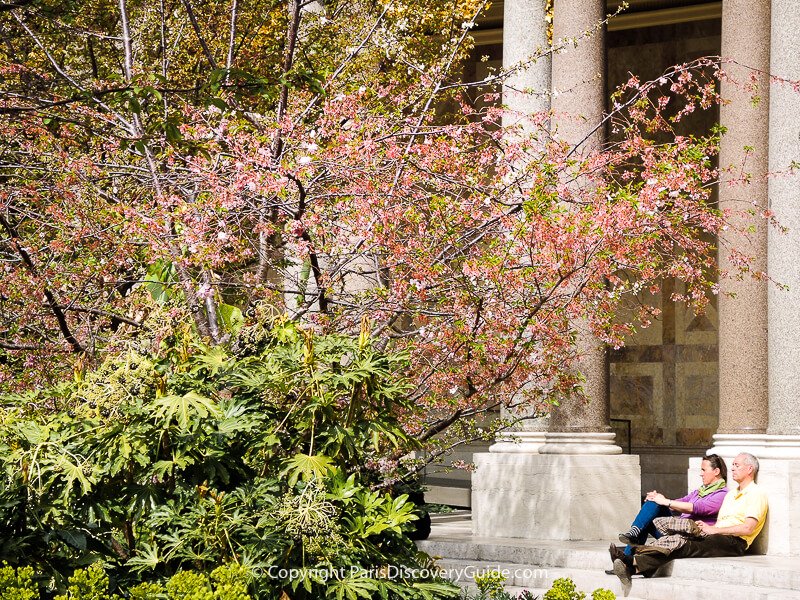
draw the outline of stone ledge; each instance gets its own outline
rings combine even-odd
[[[464,561],[452,559],[441,559],[436,562],[442,569],[457,577],[454,582],[464,587],[471,586],[473,579],[467,574],[488,572],[494,570],[507,574],[507,590],[520,591],[524,589],[541,594],[558,578],[568,577],[574,581],[578,589],[587,593],[587,598],[595,588],[609,589],[620,598],[626,597],[618,579],[599,570],[574,568],[546,567],[494,561]],[[667,577],[656,577],[648,579],[638,576],[634,576],[628,600],[746,600],[800,600],[800,592],[779,587],[758,586],[716,582],[712,585],[706,580],[673,576]],[[684,559],[689,561],[698,559]]]
[[[607,548],[609,542],[537,540],[472,536],[469,520],[435,523],[429,540],[416,543],[421,550],[441,558],[438,562],[442,567],[463,568],[489,568],[493,565],[511,569],[547,570],[547,575],[530,573],[531,578],[517,577],[508,582],[510,586],[535,591],[548,588],[557,577],[571,577],[582,590],[590,592],[597,587],[606,587],[622,598],[622,591],[616,578],[603,574],[610,564]],[[800,568],[795,558],[770,556],[747,555],[737,558],[684,559],[671,562],[665,570],[671,575],[649,579],[635,578],[629,600],[673,600],[677,598],[691,600],[800,600]],[[460,581],[465,586],[470,581]]]

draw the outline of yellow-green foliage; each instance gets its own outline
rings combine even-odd
[[[247,571],[243,566],[231,564],[219,567],[211,573],[210,578],[198,573],[186,571],[178,573],[170,579],[166,586],[169,600],[250,600],[251,598],[247,590]]]
[[[34,570],[30,567],[23,567],[16,569],[3,562],[4,566],[0,570],[0,600],[33,600],[39,597],[33,579]]]
[[[55,600],[117,600],[118,596],[114,595],[108,596],[108,588],[109,580],[101,563],[97,562],[84,569],[78,569],[69,580],[68,594],[56,596]]]
[[[184,571],[173,576],[167,584],[167,590],[170,598],[178,600],[207,600],[211,594],[211,589],[207,578],[199,573]]]
[[[477,586],[481,594],[493,600],[498,597],[503,593],[504,589],[503,585],[506,578],[499,571],[493,571],[480,575],[476,575],[474,579]]]
[[[568,578],[560,578],[555,580],[551,589],[546,592],[542,600],[584,600],[586,596],[584,593],[577,590],[574,582]]]
[[[113,412],[121,403],[133,401],[141,397],[154,395],[158,384],[158,375],[151,359],[133,350],[129,350],[125,355],[108,358],[98,369],[88,373],[75,396],[82,403],[74,408],[91,412],[107,410]]]
[[[158,598],[162,598],[164,593],[164,589],[162,585],[154,583],[142,583],[129,590],[129,596],[130,600],[152,600]]]
[[[575,584],[570,578],[560,578],[555,580],[551,589],[547,591],[543,597],[543,600],[585,600],[586,596],[584,592],[578,591]],[[592,592],[592,600],[616,600],[615,594],[607,589],[599,588]]]
[[[214,596],[215,600],[251,600],[247,590],[248,573],[246,569],[239,565],[231,564],[219,567],[211,572],[211,580],[214,586]]]
[[[180,572],[172,577],[165,586],[159,583],[143,583],[129,589],[129,600],[253,600],[248,591],[248,574],[246,568],[232,564],[218,567],[209,576],[191,571]],[[101,563],[97,562],[84,569],[77,569],[68,582],[67,594],[56,596],[54,600],[121,600],[120,596],[108,593],[109,580]],[[0,569],[0,600],[38,600],[39,594],[36,584],[33,579],[34,571],[32,567],[16,568],[5,566]]]

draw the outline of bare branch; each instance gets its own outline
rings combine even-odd
[[[207,58],[212,68],[217,70],[218,64],[212,54],[205,40],[189,0],[182,0],[183,4],[186,9],[193,28]]]
[[[233,62],[235,46],[236,29],[238,13],[238,0],[232,0],[229,37],[229,42],[226,63],[226,70],[230,71]],[[226,77],[226,82],[229,82],[229,73]]]
[[[64,313],[61,309],[52,292],[46,285],[43,285],[43,290],[48,306],[55,317],[62,335],[70,345],[74,353],[81,353],[86,350],[81,343],[75,337],[68,324]],[[30,256],[20,242],[20,237],[18,232],[2,214],[0,214],[0,223],[9,235],[11,239],[12,244],[28,270],[32,275],[44,284]]]

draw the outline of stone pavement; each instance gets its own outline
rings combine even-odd
[[[610,542],[588,541],[560,542],[556,541],[473,536],[470,515],[466,510],[447,515],[434,515],[431,534],[428,540],[417,542],[419,548],[437,558],[437,564],[445,570],[450,578],[462,585],[471,585],[474,575],[497,569],[507,575],[507,588],[511,593],[524,589],[540,594],[549,588],[554,580],[561,577],[570,577],[589,598],[595,588],[607,588],[622,598],[623,591],[617,577],[603,573],[611,565],[607,549]],[[650,579],[635,576],[628,600],[800,600],[800,558],[749,555],[739,558],[683,559],[668,564],[658,576]]]

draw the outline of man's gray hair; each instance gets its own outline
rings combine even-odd
[[[741,452],[738,456],[742,457],[744,463],[752,467],[753,469],[753,478],[755,478],[758,473],[759,469],[759,462],[757,458],[753,455],[749,453],[745,452]]]

